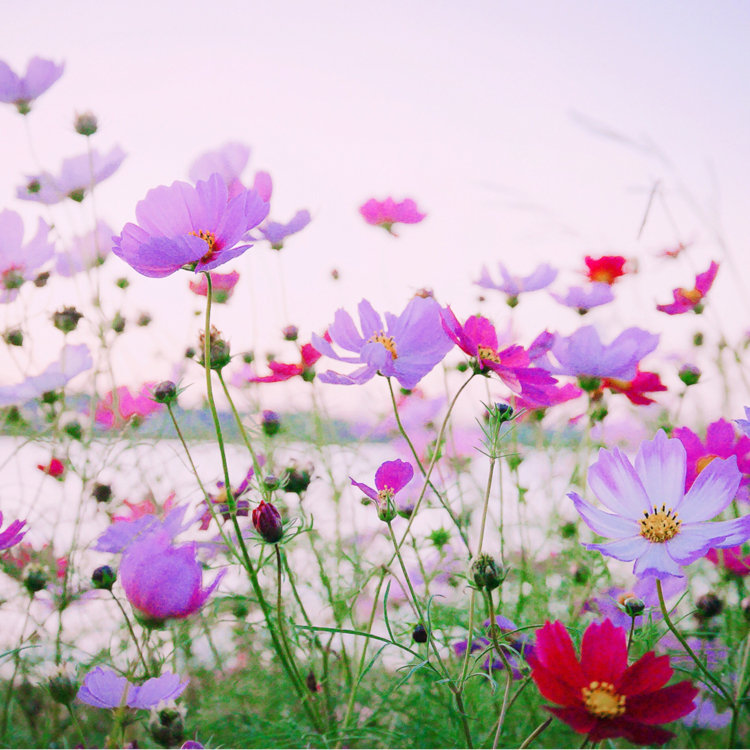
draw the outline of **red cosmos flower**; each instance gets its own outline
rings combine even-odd
[[[46,466],[41,464],[37,465],[37,468],[44,473],[57,479],[62,479],[65,469],[63,462],[58,459],[53,457]]]
[[[717,566],[722,567],[729,573],[742,577],[750,575],[750,555],[743,555],[743,548],[740,544],[739,546],[722,549],[712,549],[704,556],[710,561]]]
[[[697,313],[702,312],[703,306],[702,302],[705,296],[710,289],[716,276],[719,267],[717,263],[712,261],[708,269],[704,272],[696,276],[695,285],[694,289],[678,288],[673,290],[674,302],[663,305],[657,305],[657,309],[670,315],[679,314],[693,310]]]
[[[654,399],[648,397],[643,394],[650,392],[660,392],[668,390],[661,382],[659,375],[655,373],[637,370],[636,376],[631,382],[613,378],[603,378],[601,384],[601,388],[608,388],[613,392],[624,394],[633,404],[640,405],[646,405],[654,403]]]
[[[610,285],[614,284],[617,279],[625,274],[624,266],[626,262],[625,258],[621,256],[603,256],[596,259],[590,256],[586,256],[584,260],[588,270],[584,273],[591,282],[602,282]]]
[[[609,619],[589,625],[583,636],[580,662],[577,658],[571,639],[561,621],[548,622],[537,632],[534,651],[526,657],[532,668],[532,677],[542,696],[558,705],[545,708],[580,733],[588,735],[588,741],[595,742],[608,738],[623,737],[638,745],[662,745],[675,735],[654,725],[673,721],[687,715],[695,708],[694,699],[699,691],[688,680],[664,687],[673,674],[668,655],[655,657],[652,650],[628,667],[626,629],[615,627]]]
[[[311,380],[314,375],[312,368],[315,363],[320,359],[321,355],[310,343],[301,346],[301,361],[298,363],[283,363],[272,360],[267,364],[271,371],[271,375],[263,376],[253,376],[247,377],[247,382],[265,383],[286,381],[298,375],[307,380]]]

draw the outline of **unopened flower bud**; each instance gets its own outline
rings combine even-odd
[[[299,332],[297,326],[289,325],[282,329],[282,335],[286,341],[296,341],[298,337]]]
[[[110,501],[112,496],[112,489],[110,485],[96,482],[92,490],[92,495],[98,503],[106,503]]]
[[[217,372],[222,370],[231,360],[230,346],[228,342],[224,340],[219,330],[212,326],[209,337],[209,367]],[[205,332],[202,332],[199,337],[199,364],[205,367]]]
[[[97,118],[91,111],[76,115],[74,125],[76,132],[87,137],[92,135],[97,132],[98,124]]]
[[[508,295],[506,299],[506,303],[510,308],[514,308],[518,305],[519,301],[519,300],[518,296],[514,295]]]
[[[123,332],[126,324],[126,320],[118,310],[114,316],[112,320],[110,325],[112,330],[119,334]]]
[[[165,380],[157,384],[152,393],[154,399],[157,403],[166,404],[170,404],[177,400],[177,387],[175,383],[169,380]]]
[[[477,557],[474,561],[471,566],[472,573],[475,584],[480,589],[484,588],[489,592],[498,587],[504,580],[508,572],[500,568],[495,560],[491,555],[484,553]]]
[[[162,705],[152,708],[149,723],[149,730],[154,740],[166,748],[174,747],[184,740],[184,709],[179,708],[173,704],[166,706]]]
[[[423,624],[419,624],[414,627],[412,634],[412,638],[414,642],[422,644],[427,642],[428,638],[428,634],[426,629]]]
[[[331,278],[334,280],[338,280],[340,278],[340,274],[338,269],[335,268],[330,271]]]
[[[249,612],[249,607],[246,600],[238,597],[233,600],[232,610],[233,616],[239,620],[244,620],[247,616]]]
[[[77,311],[74,306],[65,307],[61,310],[54,313],[52,319],[54,327],[66,334],[70,333],[76,329],[79,321],[83,316]]]
[[[696,332],[693,337],[693,342],[694,346],[698,347],[703,345],[704,341],[704,334],[701,332]]]
[[[696,606],[698,611],[696,616],[700,619],[707,619],[720,614],[723,609],[723,603],[714,592],[710,592],[697,599]]]
[[[583,565],[579,565],[574,568],[573,574],[573,579],[575,583],[580,585],[585,583],[590,578],[591,572],[589,568]]]
[[[623,600],[622,605],[627,615],[631,617],[635,617],[642,614],[645,609],[645,602],[641,599],[631,594]]]
[[[116,573],[110,566],[104,565],[95,569],[91,577],[92,586],[96,589],[101,589],[111,591],[112,588],[117,579]]]
[[[50,276],[50,272],[46,271],[38,274],[33,281],[34,286],[38,288],[42,288],[46,286]]]
[[[19,329],[16,328],[8,331],[3,334],[3,338],[6,343],[11,346],[15,346],[20,347],[23,345],[23,332]]]
[[[433,546],[435,546],[438,550],[442,550],[443,547],[450,542],[450,533],[448,530],[441,527],[432,531],[428,536]]]
[[[264,434],[269,437],[272,437],[278,433],[281,427],[281,421],[279,416],[275,411],[269,410],[264,410],[262,413],[262,417],[261,426]]]
[[[72,439],[80,441],[83,435],[83,429],[81,423],[77,420],[73,420],[66,423],[63,427],[63,431]]]
[[[697,366],[690,364],[685,364],[679,369],[678,375],[681,381],[687,386],[695,385],[699,380],[701,376],[701,371]]]
[[[284,488],[286,492],[294,493],[301,497],[302,493],[306,491],[311,481],[311,471],[307,468],[299,468],[295,465],[287,467],[285,474],[285,483]]]
[[[196,352],[195,348],[191,347],[187,347],[185,351],[184,355],[186,359],[192,359],[196,356]]]
[[[121,289],[126,289],[129,287],[130,283],[128,279],[124,277],[121,277],[116,280],[115,284]]]
[[[242,353],[242,359],[245,364],[251,364],[255,359],[255,357],[254,352],[250,351],[249,351]]]
[[[265,541],[269,543],[276,543],[283,537],[283,526],[281,517],[279,512],[274,505],[261,501],[259,505],[252,511],[252,519],[253,525],[256,530]]]
[[[137,327],[145,327],[149,325],[152,321],[152,317],[147,313],[141,313],[136,322]]]
[[[66,706],[70,705],[75,698],[78,691],[78,685],[76,681],[72,676],[69,667],[65,664],[58,666],[53,676],[49,678],[47,685],[50,695],[56,702]]]
[[[23,581],[23,585],[32,596],[37,592],[45,588],[49,579],[46,571],[40,566],[35,565],[27,567]]]
[[[464,361],[460,362],[455,366],[457,371],[462,373],[467,371],[469,366],[467,362]]]
[[[265,488],[272,491],[278,489],[280,482],[278,477],[274,475],[268,474],[263,479],[263,484]]]

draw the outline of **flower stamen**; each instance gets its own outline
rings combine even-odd
[[[216,248],[216,237],[214,233],[210,231],[199,230],[189,232],[190,235],[198,237],[208,244],[208,251],[201,257],[200,262],[205,263],[211,260]]]
[[[652,512],[648,512],[644,511],[644,518],[639,520],[640,528],[640,535],[652,542],[662,543],[671,539],[679,532],[681,525],[681,521],[677,518],[677,513],[663,504],[660,510],[655,505]]]
[[[381,343],[391,355],[393,360],[397,359],[398,356],[394,338],[385,335],[384,331],[381,331],[377,334],[375,334],[368,339],[368,343]]]
[[[616,693],[613,683],[592,681],[588,687],[582,688],[582,698],[584,702],[586,710],[593,715],[599,718],[611,719],[621,716],[625,711],[626,696]]]
[[[490,347],[480,345],[477,348],[477,358],[481,360],[486,360],[498,364],[500,363],[500,358],[498,354],[495,350]]]

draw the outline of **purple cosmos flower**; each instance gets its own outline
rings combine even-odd
[[[12,210],[0,211],[0,302],[10,302],[14,300],[20,287],[24,282],[33,278],[40,267],[54,255],[54,247],[47,239],[50,228],[43,220],[39,220],[36,235],[24,245],[23,243],[24,227],[22,217]]]
[[[255,190],[243,191],[230,199],[226,183],[218,173],[194,186],[179,181],[152,189],[136,207],[137,224],[127,223],[119,237],[115,237],[113,252],[143,275],[158,278],[168,276],[187,265],[197,272],[212,269],[240,255],[252,245],[243,239],[248,231],[259,224],[268,214],[269,206]]]
[[[721,712],[718,711],[711,697],[711,694],[707,692],[701,692],[695,700],[696,708],[690,713],[685,716],[682,721],[687,727],[694,728],[711,729],[715,730],[724,728],[731,723],[732,715],[731,709],[727,709]]]
[[[529,292],[544,289],[556,279],[558,271],[547,264],[541,264],[530,274],[526,276],[511,275],[502,263],[497,263],[503,280],[499,285],[493,281],[486,266],[482,267],[480,278],[474,283],[482,288],[499,290],[508,296],[508,302],[511,306],[515,306],[518,296],[523,292]]]
[[[287,224],[283,224],[269,221],[260,227],[259,231],[270,244],[273,250],[278,250],[282,249],[285,239],[289,236],[302,230],[310,223],[311,219],[309,211],[305,210],[299,210]]]
[[[88,270],[102,264],[111,250],[113,230],[103,221],[98,221],[95,230],[81,236],[74,237],[67,250],[57,254],[55,271],[60,275],[66,277],[71,277],[82,271]]]
[[[391,235],[398,236],[392,231],[393,224],[398,223],[412,224],[421,222],[427,216],[418,210],[416,203],[413,199],[406,199],[398,203],[389,197],[383,201],[379,201],[373,198],[369,200],[359,208],[360,213],[368,224],[384,227]]]
[[[548,363],[544,366],[552,373],[562,375],[615,378],[630,381],[635,378],[638,364],[643,357],[655,349],[660,337],[635,327],[626,329],[609,346],[602,343],[594,326],[584,326],[568,337],[564,338],[557,334],[550,351],[559,364],[557,366]]]
[[[739,419],[733,420],[744,433],[746,436],[750,437],[750,407],[746,406],[744,407],[746,419]]]
[[[368,300],[362,300],[358,306],[361,334],[357,329],[350,315],[340,308],[327,332],[333,342],[356,356],[339,356],[328,341],[313,332],[311,343],[321,354],[343,362],[363,365],[348,375],[327,371],[319,375],[321,382],[348,385],[366,383],[377,373],[387,377],[394,376],[403,388],[411,389],[442,360],[453,344],[443,330],[440,317],[440,307],[432,297],[413,297],[399,317],[385,313],[386,326]]]
[[[718,264],[712,261],[708,269],[695,277],[695,287],[691,289],[679,288],[673,290],[674,302],[663,305],[657,305],[657,309],[670,315],[681,314],[693,310],[697,313],[702,312],[703,306],[703,299],[710,289],[713,283],[719,268]]]
[[[218,173],[226,183],[230,199],[245,191],[245,186],[241,180],[241,176],[249,160],[251,152],[250,148],[239,142],[230,142],[215,150],[204,153],[193,162],[189,171],[190,180],[195,182],[208,180],[214,173]],[[272,194],[272,182],[269,174],[265,172],[256,172],[253,187],[265,202],[269,202]]]
[[[181,619],[187,617],[200,609],[221,580],[226,571],[221,571],[207,590],[202,587],[202,568],[196,557],[196,547],[194,543],[174,547],[169,533],[160,531],[146,534],[126,547],[123,554],[119,571],[121,584],[131,605],[146,620],[159,623],[171,618]]]
[[[521,633],[515,633],[517,627],[513,621],[501,615],[496,615],[495,620],[503,635],[507,633],[514,633],[514,638],[508,641],[501,637],[501,646],[505,652],[506,658],[511,668],[513,679],[520,679],[522,675],[521,668],[521,657],[526,657],[533,652],[533,644],[529,636]],[[483,670],[501,670],[505,668],[503,662],[496,654],[491,641],[486,636],[473,639],[471,646],[471,653],[482,650],[490,652],[482,666]],[[453,644],[454,653],[460,658],[464,657],[468,643],[465,639]],[[483,624],[484,629],[488,628],[491,620],[485,620]]]
[[[0,407],[23,403],[40,396],[46,392],[56,390],[64,385],[75,376],[91,368],[93,363],[87,344],[67,345],[63,348],[59,360],[49,365],[43,372],[38,375],[30,377],[18,384],[6,386],[0,386]]]
[[[17,76],[5,62],[0,61],[0,102],[11,103],[15,105],[20,113],[26,115],[30,110],[30,104],[56,82],[62,75],[64,68],[64,64],[58,65],[51,61],[34,56],[28,63],[25,77]]]
[[[92,186],[101,182],[111,176],[119,167],[126,155],[121,148],[115,147],[108,153],[103,155],[93,148],[89,153],[63,160],[59,176],[46,172],[29,177],[26,185],[17,189],[17,197],[22,200],[32,201],[51,206],[68,198],[80,203]]]
[[[149,709],[163,702],[174,700],[182,694],[190,680],[180,681],[179,676],[167,671],[159,677],[146,680],[142,685],[131,684],[124,676],[120,676],[112,670],[99,666],[87,673],[77,695],[78,700],[94,707],[113,709],[125,706],[137,709]]]
[[[0,550],[8,549],[14,545],[21,541],[26,532],[23,528],[27,521],[16,520],[10,523],[8,527],[4,531],[0,531]],[[0,510],[0,527],[2,527],[3,519],[3,515]]]
[[[512,345],[500,350],[496,329],[489,320],[480,315],[471,316],[462,326],[449,306],[441,310],[441,318],[443,327],[452,340],[467,354],[476,360],[478,371],[486,373],[495,372],[506,385],[515,393],[522,393],[537,402],[546,402],[546,389],[557,382],[546,370],[532,366],[529,355],[521,345]]]
[[[99,536],[93,548],[97,551],[116,553],[122,553],[132,544],[137,541],[142,540],[150,534],[159,533],[164,534],[171,540],[195,522],[201,515],[201,513],[187,521],[184,521],[187,506],[178,506],[170,511],[162,521],[152,513],[146,514],[131,520],[115,520],[106,531]]]
[[[606,304],[614,300],[614,294],[610,285],[604,282],[595,282],[586,287],[570,287],[566,295],[561,295],[554,293],[550,294],[556,301],[563,305],[576,309],[580,314],[584,314],[592,308]]]
[[[654,440],[642,442],[633,466],[620,450],[600,450],[598,460],[589,468],[588,481],[593,492],[610,513],[596,509],[574,492],[568,494],[585,523],[596,533],[617,540],[603,544],[587,544],[583,546],[623,561],[634,561],[635,576],[654,576],[661,579],[671,576],[682,576],[681,566],[689,564],[713,547],[725,548],[741,544],[750,537],[750,515],[728,521],[708,522],[724,510],[735,496],[741,477],[735,457],[714,460],[701,473],[685,494],[686,452],[680,440],[667,438],[663,430],[659,430]]]
[[[375,489],[367,485],[358,482],[350,477],[351,484],[355,486],[376,503],[379,517],[386,522],[392,520],[396,513],[394,498],[412,479],[415,471],[410,463],[398,459],[385,462],[377,469],[375,476]]]

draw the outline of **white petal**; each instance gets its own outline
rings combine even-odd
[[[697,522],[710,520],[720,513],[734,498],[737,492],[742,476],[737,467],[737,456],[732,456],[727,459],[715,458],[698,475],[682,503],[674,508],[683,522]]]
[[[611,451],[600,450],[598,459],[590,468],[588,474],[589,485],[601,503],[616,514],[638,521],[644,513],[652,510],[649,498],[636,472],[626,457],[618,448]]]
[[[652,575],[658,578],[665,578],[669,576],[681,576],[683,575],[679,564],[670,556],[666,543],[647,543],[647,547],[644,553],[640,555],[636,561],[634,568],[634,572],[636,576]]]
[[[582,499],[577,493],[572,492],[567,495],[572,499],[578,512],[589,527],[596,533],[606,537],[620,539],[624,537],[630,537],[639,533],[639,525],[634,520],[604,512],[593,507]]]
[[[686,450],[680,440],[667,438],[664,430],[659,430],[653,440],[642,442],[635,461],[635,469],[653,505],[659,507],[663,504],[668,508],[674,508],[683,500],[686,472]]]
[[[632,561],[644,554],[647,548],[651,544],[643,537],[638,535],[603,544],[583,544],[584,548],[597,550],[606,555],[622,561]]]

